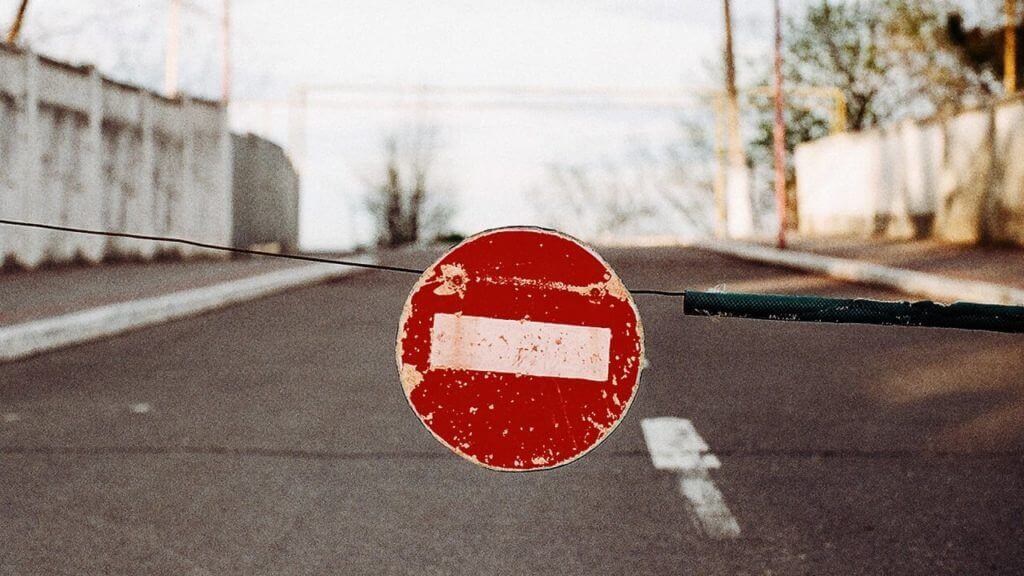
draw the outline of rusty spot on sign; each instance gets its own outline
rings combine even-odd
[[[457,264],[444,264],[440,266],[441,272],[441,284],[434,290],[434,294],[443,296],[448,295],[458,295],[460,299],[465,297],[465,292],[469,281],[468,276],[464,268]]]

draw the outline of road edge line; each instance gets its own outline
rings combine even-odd
[[[69,346],[117,335],[133,330],[199,314],[296,288],[316,284],[355,273],[363,269],[327,264],[312,264],[206,286],[174,292],[158,296],[106,305],[24,323],[0,327],[0,362],[8,362]],[[376,262],[374,257],[362,256],[355,260],[366,263]]]
[[[862,284],[890,288],[904,293],[942,301],[969,301],[981,303],[1009,305],[1024,305],[1024,290],[1000,284],[978,281],[957,279],[940,275],[881,265],[863,261],[826,256],[813,253],[778,249],[770,247],[734,241],[697,240],[687,244],[692,246],[739,259],[821,274],[835,279]]]

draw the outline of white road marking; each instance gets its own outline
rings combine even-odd
[[[152,410],[152,406],[149,403],[144,402],[140,403],[133,404],[129,406],[130,411],[137,414],[143,414],[148,413]]]
[[[8,412],[2,414],[2,419],[4,423],[12,423],[17,422],[21,420],[21,416],[17,413]]]
[[[641,426],[655,468],[661,470],[674,470],[679,472],[679,485],[681,493],[691,505],[695,516],[694,524],[711,538],[720,539],[736,538],[741,534],[738,522],[728,509],[723,496],[711,479],[708,470],[719,468],[721,464],[717,457],[709,453],[710,448],[697,432],[690,420],[674,417],[642,419]]]
[[[314,264],[309,266],[294,267],[247,278],[146,298],[97,307],[9,326],[0,326],[0,362],[12,360],[69,345],[121,333],[127,330],[153,325],[250,300],[289,289],[313,284],[353,273],[359,269],[325,264]],[[360,262],[374,262],[373,258],[359,257]]]
[[[453,314],[438,313],[434,315],[431,337],[430,368],[447,368],[563,378],[575,378],[602,382],[608,378],[611,332],[608,328],[501,319]]]

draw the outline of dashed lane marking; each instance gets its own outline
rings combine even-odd
[[[709,470],[719,468],[721,464],[718,458],[709,452],[710,448],[697,432],[690,420],[674,417],[661,417],[642,420],[641,426],[655,468],[661,470],[671,470],[679,472],[679,489],[692,508],[694,525],[712,539],[730,539],[740,536],[739,524],[726,505],[724,497],[710,478]]]

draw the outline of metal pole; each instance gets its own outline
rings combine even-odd
[[[307,109],[308,105],[309,87],[300,84],[292,93],[289,108],[288,125],[289,123],[288,150],[294,167],[300,175],[304,175],[305,169]]]
[[[178,92],[180,37],[181,0],[170,0],[166,44],[165,51],[164,90],[166,95],[172,98],[176,96]]]
[[[15,44],[23,24],[24,18],[27,8],[28,0],[22,0],[20,4],[14,21],[6,37],[5,42],[8,44]]]
[[[231,60],[231,23],[230,18],[231,0],[223,0],[222,23],[222,101],[226,106],[229,101],[231,96],[232,71]]]
[[[727,184],[726,125],[725,98],[724,93],[715,95],[713,99],[715,116],[715,128],[714,132],[715,156],[717,160],[717,169],[714,181],[713,188],[717,217],[715,231],[717,235],[724,236],[726,232],[724,222],[726,214],[724,201]]]
[[[1009,95],[1016,93],[1017,89],[1016,77],[1017,73],[1016,67],[1017,49],[1016,44],[1017,0],[1005,0],[1004,59],[1004,86],[1006,94]]]
[[[786,156],[785,141],[786,133],[784,111],[783,71],[782,66],[783,59],[782,52],[782,24],[780,0],[774,0],[775,46],[774,77],[774,94],[775,112],[773,136],[774,142],[775,189],[778,217],[778,229],[777,244],[780,249],[786,247],[787,207],[786,174]]]
[[[263,106],[262,122],[263,126],[263,135],[268,139],[272,137],[273,125],[273,116],[274,112],[272,103],[265,103]]]

